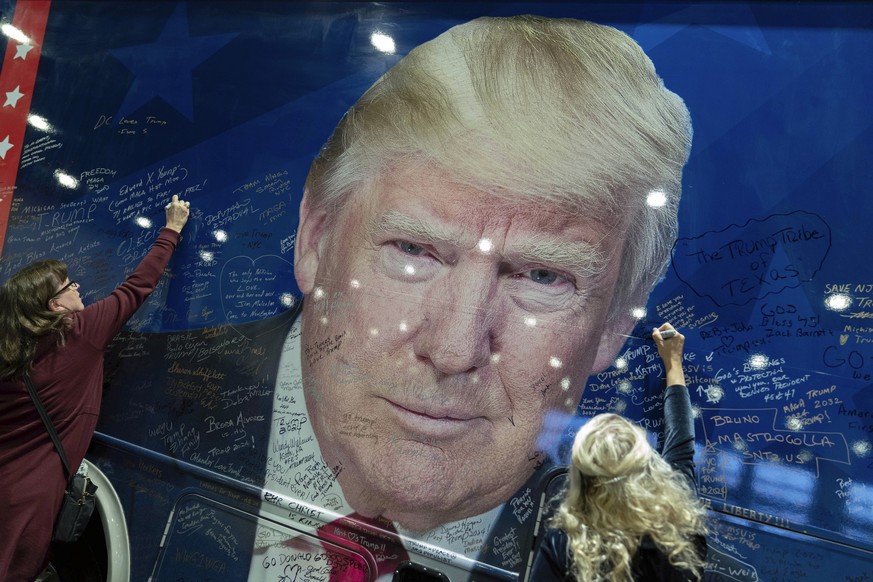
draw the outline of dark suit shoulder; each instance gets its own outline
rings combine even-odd
[[[632,565],[634,579],[638,581],[669,582],[690,582],[697,580],[687,571],[679,568],[670,563],[666,554],[661,550],[650,536],[645,535],[641,541]],[[695,543],[699,555],[706,556],[706,544],[704,536],[695,536]]]

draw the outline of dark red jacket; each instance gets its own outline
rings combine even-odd
[[[31,376],[39,397],[46,409],[61,439],[72,471],[76,470],[84,457],[95,428],[102,398],[104,349],[155,288],[179,240],[179,234],[164,227],[148,253],[128,278],[107,297],[72,315],[73,325],[65,335],[65,345],[58,347],[55,335],[43,337],[38,347]],[[61,460],[28,394],[23,380],[0,380],[0,541],[0,582],[32,581],[47,565],[54,520],[58,512],[67,479]]]

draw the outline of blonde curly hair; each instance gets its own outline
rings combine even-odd
[[[574,577],[580,581],[633,581],[632,561],[643,537],[648,534],[673,565],[687,571],[699,580],[703,567],[703,561],[696,551],[695,536],[705,534],[705,510],[685,478],[660,457],[647,442],[644,431],[623,417],[613,414],[600,414],[588,421],[577,434],[573,444],[569,483],[565,496],[550,524],[566,532]]]

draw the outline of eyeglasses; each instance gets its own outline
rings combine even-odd
[[[51,297],[54,298],[59,296],[64,293],[67,289],[71,288],[78,289],[80,285],[75,281],[71,281],[65,285]]]

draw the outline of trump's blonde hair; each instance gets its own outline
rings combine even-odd
[[[313,163],[304,188],[313,207],[338,207],[349,193],[367,189],[380,174],[398,165],[431,165],[448,171],[457,181],[488,193],[556,202],[582,218],[628,230],[610,318],[643,303],[665,268],[677,233],[677,215],[683,167],[688,158],[692,136],[689,112],[680,98],[665,88],[650,59],[630,37],[614,28],[579,20],[518,16],[501,18],[483,17],[452,28],[435,39],[418,46],[380,78],[347,112]],[[646,202],[651,192],[660,192],[662,205],[654,208]]]
[[[704,562],[697,552],[695,537],[705,533],[705,510],[684,476],[672,469],[648,443],[644,431],[623,417],[613,414],[600,414],[588,421],[576,435],[573,446],[568,486],[564,498],[549,525],[566,531],[573,573],[578,581],[631,581],[633,559],[643,537],[648,534],[673,565],[700,578]]]

